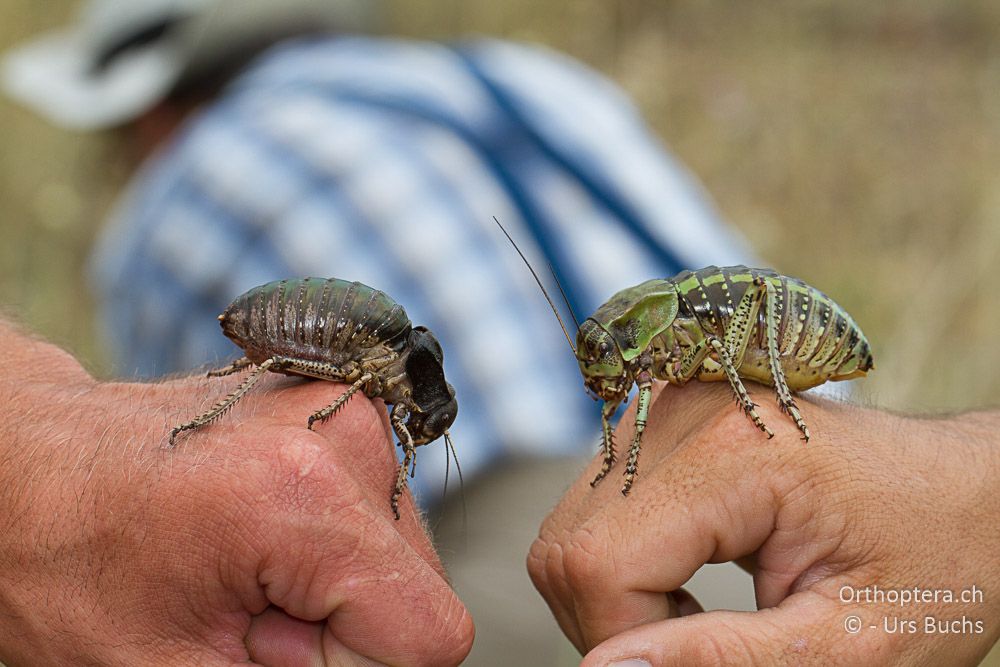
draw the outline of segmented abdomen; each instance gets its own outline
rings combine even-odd
[[[761,276],[775,288],[776,298],[777,341],[780,361],[790,388],[794,390],[806,389],[828,380],[840,380],[861,375],[872,367],[872,355],[867,339],[849,314],[828,296],[798,279],[781,275],[769,269],[753,269],[743,266],[721,267],[710,266],[694,272],[684,271],[673,278],[680,297],[678,317],[695,317],[705,331],[722,337],[738,303],[757,276]],[[766,361],[766,307],[762,302],[740,370],[740,375],[771,384]]]
[[[224,333],[244,350],[249,359],[257,364],[274,355],[339,364],[359,352],[381,344],[397,352],[404,347],[411,327],[410,321],[402,307],[384,293],[361,283],[335,279],[304,278],[276,281],[252,289],[236,298],[220,317]]]

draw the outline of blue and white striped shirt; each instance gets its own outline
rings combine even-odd
[[[108,337],[113,341],[120,373],[153,376],[234,357],[239,352],[219,331],[216,315],[240,292],[277,278],[311,276],[355,279],[382,290],[404,306],[413,323],[429,327],[443,344],[447,377],[456,389],[461,409],[452,433],[469,476],[503,456],[530,456],[592,451],[600,410],[584,392],[579,370],[538,288],[492,218],[499,217],[543,276],[550,262],[576,312],[584,317],[620,288],[687,268],[745,262],[749,252],[718,219],[695,180],[663,151],[623,94],[605,79],[563,56],[544,49],[488,40],[454,46],[383,39],[344,37],[287,42],[267,51],[137,174],[100,241],[92,265]],[[420,449],[417,487],[438,486],[444,473],[443,446]]]

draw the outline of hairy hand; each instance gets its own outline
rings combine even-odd
[[[263,664],[268,665],[455,665],[470,651],[473,631],[470,617],[450,588],[408,493],[400,503],[401,521],[393,520],[389,501],[397,466],[384,410],[361,395],[315,433],[304,428],[309,413],[330,403],[345,388],[329,383],[274,378],[262,383],[225,418],[205,428],[179,436],[177,449],[165,448],[168,430],[214,402],[240,379],[190,379],[157,384],[95,383],[68,359],[56,354],[27,378],[0,378],[7,419],[0,433],[0,660],[9,665]]]
[[[944,420],[913,419],[820,400],[801,400],[803,414],[815,437],[804,444],[791,421],[755,386],[762,417],[777,435],[769,441],[733,406],[727,386],[693,384],[683,388],[660,387],[644,436],[637,481],[628,498],[620,495],[622,462],[595,489],[589,486],[600,465],[596,459],[546,520],[528,558],[529,573],[569,638],[585,656],[584,666],[595,667],[635,658],[653,665],[808,664],[976,664],[1000,635],[1000,452],[996,415],[972,414]],[[707,611],[680,589],[702,564],[737,560],[753,573],[758,612]],[[918,599],[902,606],[889,590],[953,591],[955,601]],[[631,442],[633,411],[627,412],[618,429],[617,443]],[[893,625],[911,619],[916,625]]]

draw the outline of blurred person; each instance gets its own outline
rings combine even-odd
[[[544,299],[492,217],[502,220],[537,268],[550,263],[577,315],[590,314],[616,287],[698,266],[746,262],[750,253],[719,220],[697,183],[658,144],[627,99],[608,81],[569,58],[542,48],[484,39],[451,45],[365,36],[377,27],[377,7],[364,1],[96,0],[83,4],[79,23],[8,53],[3,70],[6,91],[61,126],[81,130],[119,129],[142,160],[99,241],[90,266],[117,375],[151,378],[234,357],[237,351],[220,333],[216,317],[234,296],[256,285],[284,277],[317,276],[358,280],[386,292],[438,336],[445,351],[446,374],[457,390],[461,413],[452,430],[468,482],[488,473],[504,476],[498,497],[480,507],[470,487],[470,505],[483,508],[470,529],[468,557],[445,553],[454,571],[469,566],[456,585],[490,621],[477,640],[500,651],[492,660],[543,662],[549,627],[520,563],[543,515],[596,441],[599,412],[583,391],[578,370]],[[443,446],[420,449],[414,488],[426,506],[438,499],[445,467]],[[506,514],[513,497],[533,500],[517,515]]]
[[[545,300],[492,218],[498,216],[539,268],[550,262],[576,313],[590,313],[609,295],[607,286],[637,283],[651,275],[671,275],[688,266],[738,263],[748,252],[718,220],[697,184],[660,149],[628,101],[609,82],[565,57],[542,49],[486,39],[454,45],[354,36],[344,31],[371,29],[374,21],[354,3],[303,0],[277,8],[263,0],[95,0],[84,5],[84,21],[71,45],[84,65],[61,70],[69,55],[45,58],[51,39],[30,44],[7,57],[7,91],[63,126],[96,129],[120,125],[143,160],[98,243],[90,266],[117,374],[154,377],[232,358],[237,351],[219,331],[216,317],[233,297],[256,285],[283,277],[334,276],[360,281],[384,291],[438,336],[445,350],[446,374],[458,388],[462,415],[453,430],[466,470],[472,477],[502,456],[580,453],[580,442],[594,433],[595,412]],[[300,30],[302,7],[327,8],[327,29],[342,28],[335,36],[318,36],[315,11],[306,37],[290,38],[280,26]],[[418,465],[418,485],[440,483],[444,465]],[[126,84],[140,77],[146,86],[134,90]],[[114,37],[105,36],[107,21],[117,25]],[[271,48],[260,46],[273,28]]]

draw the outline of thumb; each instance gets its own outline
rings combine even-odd
[[[587,654],[580,667],[665,667],[674,665],[841,664],[836,654],[876,656],[857,645],[868,641],[866,633],[870,632],[865,619],[847,621],[850,613],[827,598],[808,590],[789,597],[779,606],[754,612],[714,611],[639,626],[610,638]],[[854,641],[844,642],[845,635]]]

